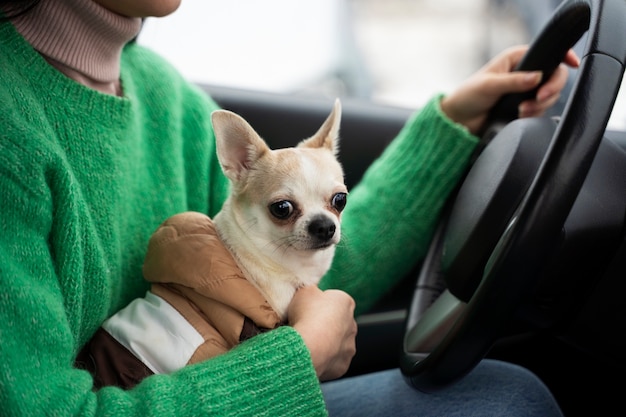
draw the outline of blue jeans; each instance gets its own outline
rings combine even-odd
[[[337,380],[322,384],[322,389],[330,416],[348,417],[353,416],[391,416],[396,417],[421,416],[469,417],[474,416],[522,416],[526,417],[535,416],[548,417],[562,415],[556,401],[542,381],[527,369],[512,364],[494,360],[483,360],[474,370],[459,382],[445,389],[432,394],[422,393],[410,387],[397,369]]]

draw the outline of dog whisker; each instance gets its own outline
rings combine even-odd
[[[287,251],[292,245],[292,240],[293,240],[291,236],[287,236],[282,238],[274,240],[268,242],[268,246],[273,246],[273,253],[275,253],[279,252],[279,250],[283,249],[281,254],[284,255]]]

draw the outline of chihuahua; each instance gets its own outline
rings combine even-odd
[[[300,142],[296,147],[272,150],[243,118],[226,110],[215,111],[212,115],[218,158],[225,174],[231,182],[231,194],[213,220],[219,236],[231,252],[246,276],[265,297],[269,304],[284,321],[292,296],[298,288],[309,285],[316,285],[329,268],[341,233],[340,225],[341,213],[347,203],[347,194],[342,167],[337,159],[341,103],[336,99],[333,110],[321,127],[313,136]]]
[[[309,285],[316,285],[329,268],[340,236],[340,217],[346,203],[347,190],[343,180],[343,170],[337,159],[340,104],[337,100],[333,110],[316,134],[292,148],[272,150],[243,118],[231,112],[220,110],[212,114],[218,160],[231,183],[231,193],[213,221],[201,212],[183,212],[168,218],[151,237],[143,267],[144,277],[153,285],[144,297],[136,299],[105,322],[77,357],[76,366],[89,370],[94,376],[94,386],[115,385],[129,389],[151,374],[172,372],[188,364],[196,363],[225,352],[239,342],[286,322],[288,306],[297,288]]]

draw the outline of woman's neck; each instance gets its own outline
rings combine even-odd
[[[136,36],[141,28],[141,19],[122,16],[114,13],[99,5],[92,0],[43,0],[31,11],[13,20],[13,23],[20,34],[52,65],[67,76],[82,84],[108,94],[122,95],[120,80],[120,65],[121,53],[124,45]]]

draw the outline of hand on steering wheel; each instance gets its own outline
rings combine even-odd
[[[561,91],[566,83],[568,75],[566,65],[576,68],[579,64],[579,59],[571,48],[566,54],[562,62],[550,77],[546,80],[541,71],[513,72],[528,50],[527,46],[516,46],[502,52],[467,80],[453,93],[443,98],[441,104],[442,111],[452,120],[465,126],[473,133],[477,134],[485,123],[490,111],[504,92],[537,92],[519,104],[519,117],[531,117],[540,116],[558,100]]]

